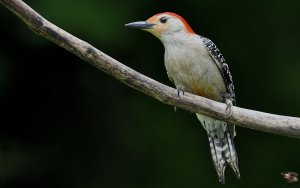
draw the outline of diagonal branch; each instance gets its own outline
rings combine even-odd
[[[233,112],[231,119],[226,119],[225,104],[210,100],[202,97],[187,93],[179,99],[177,95],[177,90],[162,84],[146,76],[141,74],[126,66],[102,52],[86,42],[70,34],[51,23],[45,19],[21,0],[0,0],[0,3],[19,17],[22,21],[26,23],[29,28],[39,35],[46,38],[76,55],[86,62],[101,70],[125,84],[166,104],[180,107],[189,111],[195,112],[236,124],[243,127],[265,132],[287,136],[291,137],[300,138],[300,118],[276,115],[235,107],[232,108]]]

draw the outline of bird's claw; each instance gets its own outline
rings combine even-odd
[[[180,100],[181,100],[180,93],[181,91],[183,96],[184,95],[184,91],[185,92],[183,88],[184,87],[178,86],[176,87],[177,91],[177,95]],[[176,112],[177,111],[177,107],[175,105],[174,107],[174,111]]]
[[[226,110],[226,119],[230,119],[231,118],[233,113],[231,107],[228,107],[227,105]]]
[[[183,96],[184,95],[184,91],[185,92],[183,88],[179,86],[178,88],[177,86],[177,94],[179,99],[181,99],[180,97],[180,93],[181,91]]]
[[[234,101],[235,96],[226,92],[227,93],[222,93],[223,98],[224,97],[226,105],[227,105],[225,112],[226,112],[226,119],[230,119],[232,117],[233,113],[232,108]]]
[[[227,106],[225,111],[226,113],[226,119],[230,119],[231,118],[233,114],[232,107],[233,106],[232,101],[231,99],[226,99],[226,104]]]

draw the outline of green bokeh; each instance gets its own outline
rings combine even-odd
[[[36,35],[4,7],[0,7],[0,104],[1,108],[0,153],[0,188],[21,187],[61,187],[84,188],[181,187],[289,187],[280,179],[280,171],[300,171],[300,144],[299,140],[246,129],[237,127],[238,135],[235,140],[239,158],[241,180],[237,181],[231,169],[226,169],[226,185],[219,184],[211,159],[206,134],[193,114],[179,109],[176,113],[172,108],[132,89],[85,63],[73,55],[43,38]],[[300,1],[258,1],[217,0],[207,1],[176,1],[156,2],[131,0],[127,1],[65,0],[25,1],[48,20],[78,37],[86,41],[130,67],[152,78],[168,85],[172,85],[168,80],[163,63],[163,46],[156,38],[147,33],[126,28],[124,24],[129,22],[143,20],[158,12],[169,11],[177,12],[186,18],[196,32],[211,39],[218,45],[230,66],[236,89],[238,106],[266,112],[299,117],[300,73]]]

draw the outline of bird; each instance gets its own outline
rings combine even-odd
[[[171,12],[163,12],[150,17],[145,21],[138,21],[125,24],[125,27],[140,29],[149,32],[159,39],[163,44],[165,50],[164,57],[164,63],[169,79],[173,82],[177,89],[179,98],[181,93],[187,92],[214,100],[220,102],[227,104],[226,113],[229,119],[232,115],[232,111],[231,107],[236,104],[236,100],[233,80],[228,65],[220,51],[214,43],[209,39],[200,35],[196,34],[186,20],[178,14]],[[238,158],[235,146],[233,140],[236,134],[234,125],[223,121],[219,120],[197,113],[195,114],[207,133],[208,137],[212,160],[218,176],[219,182],[225,184],[225,169],[228,163],[235,173],[237,179],[241,179],[238,164]]]

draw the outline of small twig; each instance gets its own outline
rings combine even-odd
[[[15,14],[28,25],[28,27],[41,36],[46,38],[58,45],[66,49],[72,53],[78,56],[86,62],[101,70],[129,86],[154,98],[166,104],[182,108],[192,112],[195,112],[236,124],[243,127],[265,132],[287,136],[291,137],[300,138],[300,118],[276,115],[250,110],[236,107],[232,107],[233,114],[230,120],[226,119],[225,104],[217,102],[198,96],[187,93],[178,98],[176,89],[171,88],[143,75],[124,65],[100,51],[86,42],[79,39],[56,26],[45,19],[26,4],[20,0],[0,0],[0,3]]]

